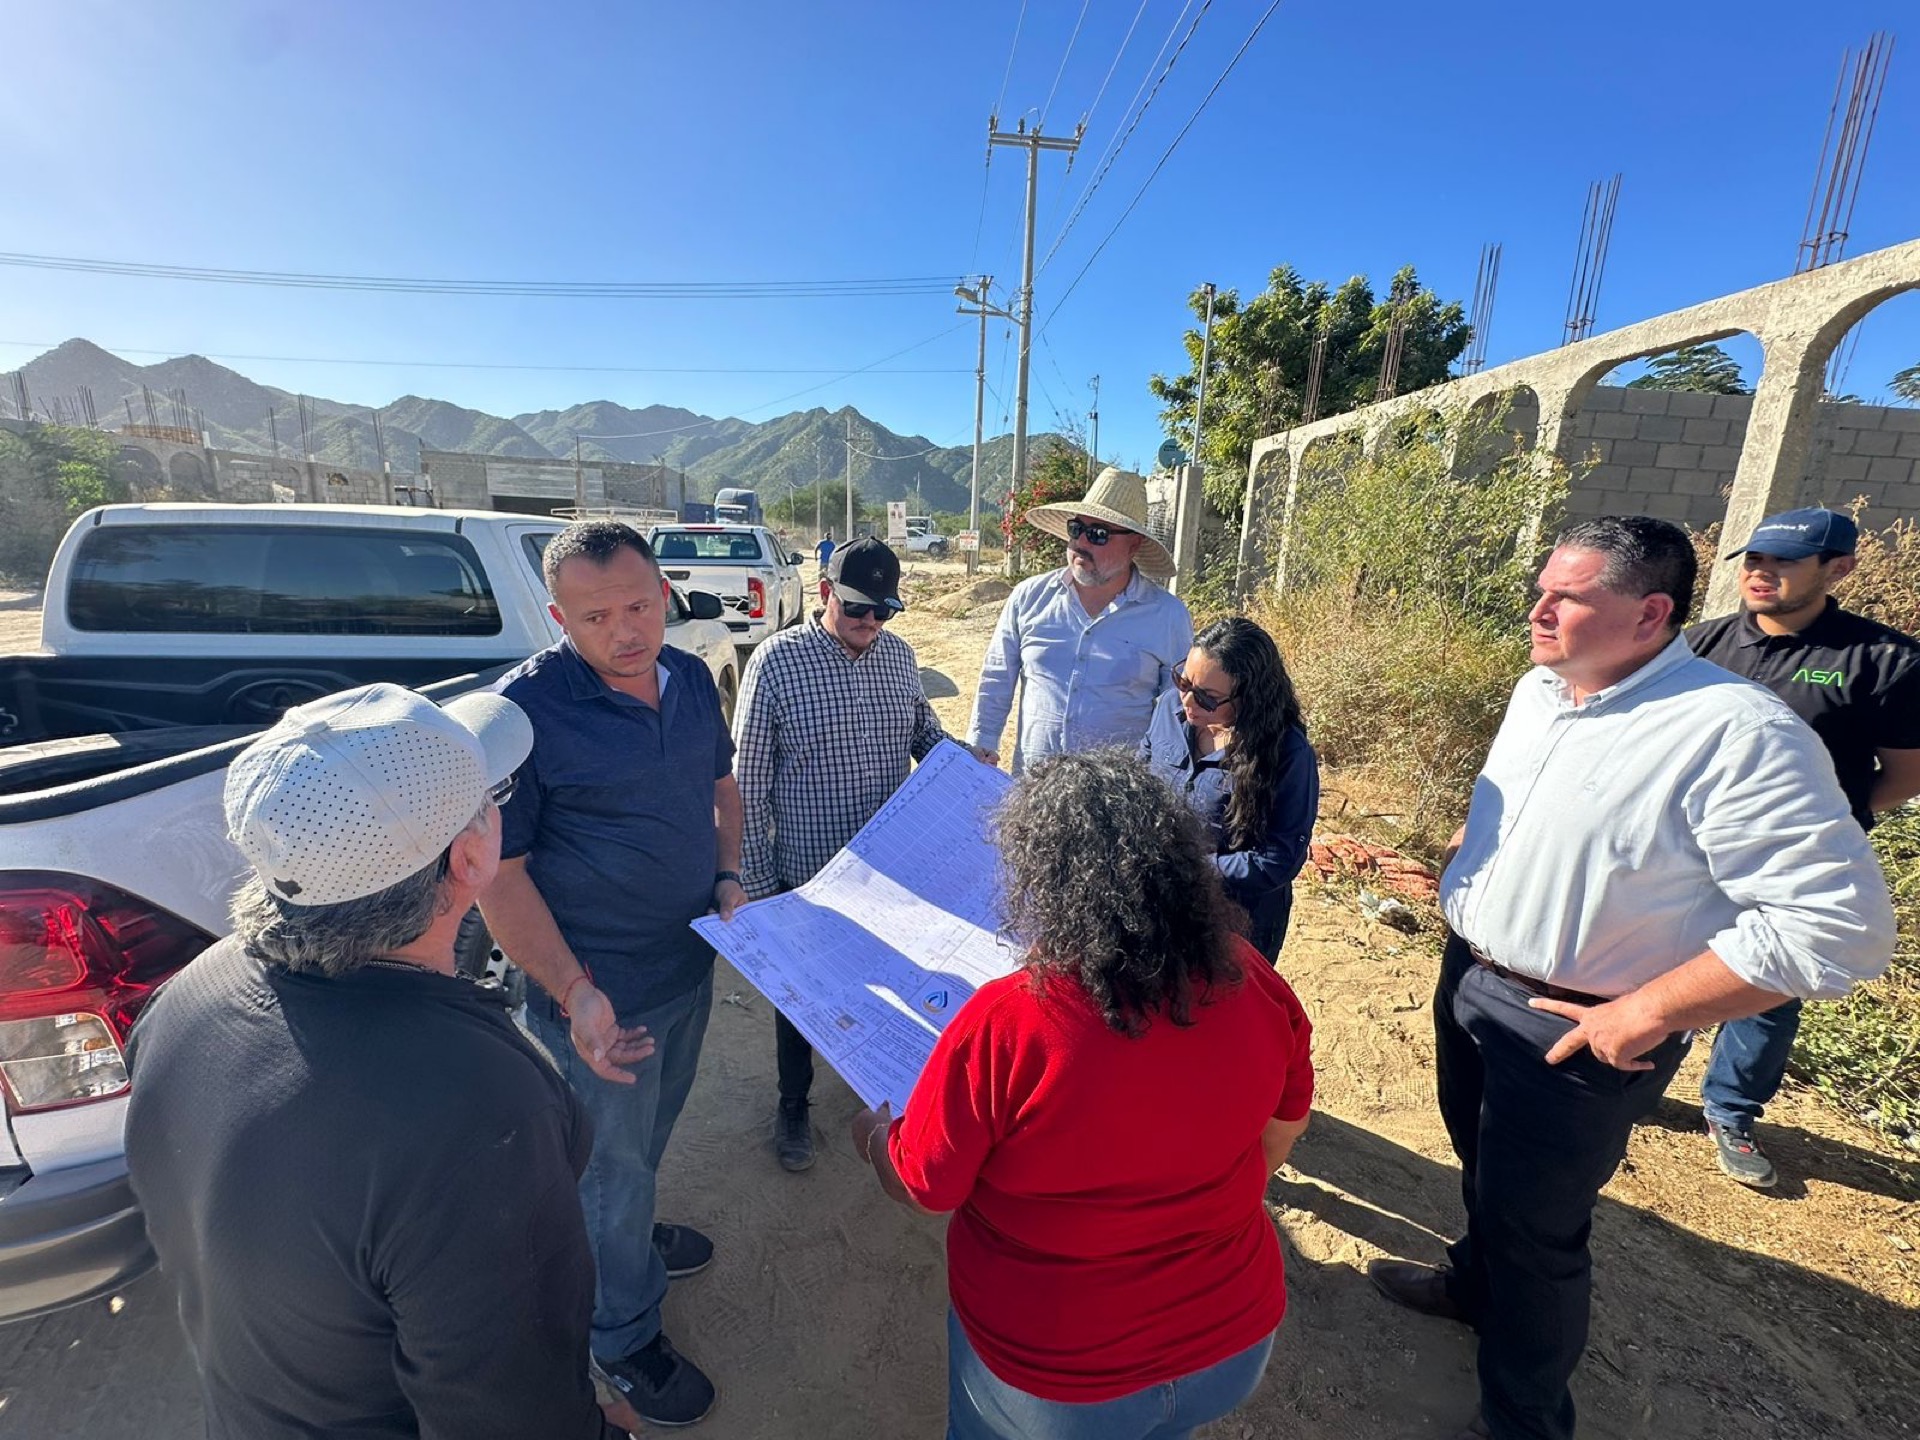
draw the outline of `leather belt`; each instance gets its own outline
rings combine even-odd
[[[1475,962],[1499,977],[1537,996],[1563,1002],[1592,1006],[1609,1003],[1609,998],[1556,985],[1513,970],[1497,962],[1468,941],[1468,948]]]

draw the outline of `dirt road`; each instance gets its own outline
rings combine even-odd
[[[1596,1288],[1593,1343],[1574,1385],[1589,1440],[1854,1437],[1876,1440],[1919,1434],[1920,1168],[1802,1094],[1784,1096],[1761,1133],[1788,1178],[1771,1196],[1746,1191],[1717,1176],[1691,1100],[1700,1070],[1696,1055],[1654,1122],[1642,1127],[1595,1217]],[[702,1073],[662,1174],[663,1215],[708,1227],[720,1249],[711,1271],[676,1285],[666,1305],[669,1332],[716,1377],[722,1399],[696,1434],[714,1440],[939,1436],[944,1409],[942,1226],[885,1201],[844,1132],[858,1101],[828,1073],[815,1086],[820,1163],[799,1177],[778,1170],[768,1137],[774,1098],[772,1011],[723,964]],[[1315,1019],[1320,1091],[1312,1128],[1267,1194],[1287,1256],[1291,1303],[1271,1370],[1251,1406],[1211,1431],[1211,1440],[1394,1440],[1449,1436],[1475,1404],[1471,1336],[1388,1306],[1365,1282],[1364,1262],[1380,1253],[1432,1260],[1459,1222],[1456,1173],[1434,1110],[1431,1030],[1425,1007],[1437,967],[1433,946],[1366,922],[1345,892],[1303,882],[1282,966]],[[117,1314],[107,1304],[0,1331],[0,1437],[182,1440],[199,1433],[191,1380],[160,1279],[131,1286]],[[949,617],[929,602],[958,585],[954,564],[912,566],[908,614],[895,623],[918,650],[930,697],[951,729],[963,726],[994,605]]]

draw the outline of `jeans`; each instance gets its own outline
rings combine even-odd
[[[1796,998],[1763,1013],[1721,1024],[1700,1088],[1706,1118],[1718,1126],[1748,1132],[1782,1084],[1800,1022],[1802,1001]]]
[[[1543,1055],[1572,1026],[1570,1021],[1529,1007],[1530,992],[1476,964],[1465,942],[1455,935],[1447,944],[1434,1004],[1439,1107],[1461,1166],[1467,1234],[1449,1247],[1449,1296],[1480,1332],[1478,1364],[1483,1417],[1494,1440],[1573,1440],[1575,1415],[1569,1382],[1587,1343],[1591,1288],[1590,1221],[1600,1191],[1623,1158],[1633,1124],[1653,1110],[1689,1047],[1686,1034],[1670,1035],[1646,1055],[1653,1069],[1618,1071],[1583,1049],[1553,1067]]]
[[[776,1054],[779,1097],[783,1100],[803,1101],[808,1099],[814,1074],[813,1049],[806,1037],[781,1013],[776,1010]]]
[[[1275,1342],[1272,1334],[1234,1356],[1193,1374],[1105,1402],[1081,1403],[1046,1401],[996,1378],[973,1349],[955,1312],[949,1309],[949,1413],[947,1440],[1186,1440],[1198,1427],[1230,1414],[1253,1394],[1265,1370]]]
[[[668,1285],[665,1265],[652,1243],[658,1169],[673,1128],[692,1087],[712,1002],[711,973],[698,987],[648,1010],[619,1016],[622,1026],[644,1025],[656,1043],[655,1053],[633,1067],[635,1084],[607,1082],[591,1072],[571,1042],[569,1023],[546,997],[536,995],[528,1005],[529,1024],[591,1116],[595,1135],[592,1154],[578,1187],[597,1276],[590,1345],[595,1356],[619,1360],[651,1342],[661,1331],[660,1307]]]

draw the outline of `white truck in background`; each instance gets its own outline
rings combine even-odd
[[[718,594],[725,608],[724,620],[743,651],[804,617],[807,609],[806,586],[801,573],[802,555],[788,551],[771,529],[761,525],[713,524],[657,525],[646,533],[665,576],[676,585],[689,585]]]
[[[143,1224],[127,1184],[122,1135],[130,1084],[121,1046],[152,990],[225,930],[228,903],[245,867],[226,836],[221,801],[227,766],[240,749],[291,705],[375,679],[413,685],[440,700],[484,684],[559,637],[541,575],[541,552],[565,521],[499,513],[318,505],[122,505],[88,511],[67,534],[50,570],[39,652],[0,658],[0,1064],[0,1321],[25,1318],[110,1291],[152,1264]],[[665,639],[707,662],[730,715],[740,660],[714,594],[673,595]],[[475,911],[461,937],[462,967],[475,975],[500,962]]]

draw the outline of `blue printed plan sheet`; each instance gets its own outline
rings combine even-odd
[[[796,890],[743,905],[730,923],[710,914],[691,925],[789,1018],[868,1106],[890,1101],[899,1115],[941,1029],[980,985],[1014,971],[1022,954],[997,935],[998,856],[988,830],[992,811],[1011,781],[949,740],[932,751],[878,814],[808,883]]]

